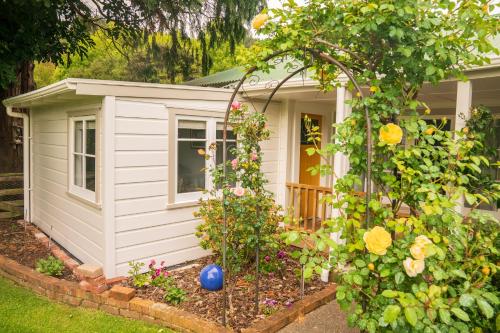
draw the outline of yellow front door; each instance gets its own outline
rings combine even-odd
[[[320,164],[320,157],[317,153],[311,156],[307,155],[307,149],[315,146],[314,144],[308,141],[308,133],[304,119],[306,115],[311,121],[311,126],[319,126],[319,131],[321,134],[321,127],[322,119],[320,115],[301,114],[301,133],[299,171],[299,183],[315,186],[320,186],[320,174],[311,175],[310,168]],[[309,229],[315,229],[315,220],[313,212],[318,211],[312,207],[317,203],[315,196],[314,198],[315,192],[306,190],[301,193],[300,198],[300,216],[302,219],[302,227]],[[321,148],[321,142],[317,142],[315,145]]]
[[[309,148],[315,145],[308,141],[307,130],[304,120],[305,116],[311,119],[312,126],[319,126],[321,131],[321,116],[317,115],[301,114],[301,133],[300,152],[299,183],[304,184],[319,186],[320,184],[320,177],[319,173],[315,175],[311,175],[310,171],[307,170],[312,167],[320,164],[320,156],[316,154],[309,156],[306,151]],[[321,147],[321,142],[317,142],[316,145]]]

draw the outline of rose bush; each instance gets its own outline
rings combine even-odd
[[[433,112],[418,96],[424,82],[437,83],[450,77],[464,78],[463,71],[472,65],[480,65],[488,62],[487,52],[499,53],[491,44],[489,38],[498,31],[498,19],[489,14],[496,7],[483,0],[459,1],[436,0],[424,1],[358,1],[342,0],[334,1],[310,0],[306,6],[299,7],[294,1],[290,0],[282,8],[272,11],[266,24],[260,27],[259,32],[269,37],[262,42],[262,52],[255,58],[254,65],[265,70],[273,65],[258,60],[280,49],[294,58],[312,65],[322,90],[327,91],[338,85],[339,68],[326,62],[326,55],[331,56],[348,69],[358,83],[370,88],[364,97],[358,92],[351,100],[352,114],[336,127],[332,142],[318,146],[310,151],[328,159],[338,152],[349,157],[350,169],[346,177],[336,178],[334,195],[324,199],[334,210],[333,219],[324,221],[323,228],[305,238],[316,245],[295,254],[305,266],[306,277],[328,268],[335,271],[338,278],[337,301],[348,313],[349,324],[370,332],[492,332],[498,329],[499,292],[495,278],[498,268],[499,221],[478,211],[479,205],[491,203],[499,198],[499,184],[491,181],[480,182],[486,170],[492,166],[491,159],[483,154],[484,142],[477,117],[468,127],[454,131],[445,131],[446,118],[429,126],[420,115]],[[366,173],[367,124],[365,109],[371,121],[374,141],[371,166],[374,189],[369,202],[355,190],[364,184],[359,178]],[[289,243],[300,243],[303,233],[292,231],[284,235]],[[312,168],[312,172],[329,175],[333,172],[327,165]],[[341,242],[335,244],[328,238],[331,232],[342,233]],[[327,245],[332,249],[327,261],[320,255]],[[470,208],[464,211],[460,204],[463,197]],[[409,215],[401,215],[401,207],[409,209]],[[368,226],[364,217],[368,215],[372,218]]]
[[[267,181],[261,170],[262,154],[259,143],[269,138],[270,132],[265,126],[266,118],[263,113],[250,111],[248,107],[236,101],[231,107],[229,122],[231,129],[237,137],[237,147],[231,148],[234,159],[227,161],[227,165],[215,165],[215,159],[211,172],[214,185],[212,190],[206,192],[207,198],[200,200],[200,210],[194,215],[202,219],[202,223],[198,226],[196,235],[201,239],[200,244],[204,249],[210,249],[216,256],[217,260],[222,261],[223,217],[223,205],[226,205],[227,229],[227,265],[229,273],[233,275],[249,267],[255,260],[256,249],[259,245],[261,257],[273,259],[265,262],[266,271],[281,267],[277,255],[280,250],[278,227],[281,220],[280,207],[275,204],[271,193],[265,189]],[[207,158],[215,158],[215,149],[206,154]],[[224,178],[224,166],[226,170],[226,177]],[[224,202],[222,196],[223,192],[225,197]]]

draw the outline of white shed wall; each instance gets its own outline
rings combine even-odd
[[[116,105],[115,132],[115,180],[116,250],[116,270],[118,275],[125,275],[129,269],[128,262],[133,261],[147,262],[152,258],[165,261],[168,266],[195,259],[208,254],[198,246],[199,241],[195,235],[195,227],[199,222],[192,216],[197,207],[167,209],[168,199],[168,184],[169,140],[175,139],[169,135],[169,113],[164,101],[142,100],[144,101],[117,100]]]
[[[49,235],[82,262],[91,263],[102,265],[104,261],[103,247],[104,243],[102,214],[100,209],[68,195],[68,112],[75,111],[75,107],[61,106],[51,106],[53,107],[35,108],[31,111],[31,124],[33,132],[32,144],[33,168],[32,187],[33,191],[32,214],[32,222]],[[96,111],[100,106],[95,104],[77,107],[78,112],[91,110]]]

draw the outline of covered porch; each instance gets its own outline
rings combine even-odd
[[[345,102],[351,99],[351,92],[346,89],[346,82],[340,82],[340,86],[328,93],[318,92],[315,81],[299,78],[290,80],[274,96],[272,106],[268,109],[270,126],[274,133],[270,143],[264,143],[264,166],[269,175],[270,183],[269,189],[275,193],[277,202],[284,207],[289,216],[299,228],[311,231],[317,230],[323,221],[336,214],[323,199],[327,196],[336,194],[332,192],[335,179],[331,176],[312,175],[309,170],[312,166],[327,163],[333,166],[334,174],[341,178],[349,170],[349,164],[345,156],[338,154],[328,160],[322,159],[317,155],[309,156],[306,151],[313,145],[306,140],[305,119],[309,118],[314,126],[318,126],[321,134],[320,146],[330,142],[333,131],[332,124],[341,122],[351,113],[350,106]],[[445,81],[437,86],[425,85],[418,97],[432,109],[429,115],[422,114],[422,118],[427,121],[441,121],[444,117],[447,122],[446,129],[459,130],[465,126],[466,120],[470,117],[471,107],[482,105],[491,109],[494,115],[496,131],[500,134],[500,68],[491,68],[468,72],[469,81],[465,82],[453,80]],[[245,88],[245,97],[258,109],[257,105],[265,101],[270,92],[268,84],[263,84]],[[499,219],[500,210],[497,202],[483,208],[491,212]],[[497,168],[490,171],[495,174],[496,179],[500,181],[500,173]],[[406,217],[410,212],[403,207],[399,213]],[[495,147],[500,154],[500,142],[490,142]],[[468,204],[462,204],[462,209],[466,213]],[[363,195],[363,188],[353,189]]]

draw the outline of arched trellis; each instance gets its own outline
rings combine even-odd
[[[371,199],[371,172],[372,150],[372,126],[368,108],[365,104],[364,108],[367,131],[367,143],[366,147],[367,161],[367,165],[365,177],[366,197],[365,196],[367,211],[365,215],[366,226],[369,227],[370,223],[369,203]],[[260,68],[254,66],[249,69],[237,83],[229,100],[224,119],[223,130],[223,176],[226,180],[227,146],[227,132],[229,115],[231,111],[231,106],[244,83],[251,74]],[[361,98],[365,98],[361,87],[355,79],[353,75],[345,65],[330,55],[318,49],[307,48],[303,51],[310,53],[314,57],[335,66],[348,77]],[[223,204],[223,270],[224,274],[223,283],[223,291],[222,324],[226,327],[227,295],[226,285],[227,267],[226,263],[227,241],[227,215],[225,201],[225,195],[223,190],[223,196],[222,200]],[[288,75],[276,85],[270,94],[261,112],[265,113],[275,94],[286,82],[297,74],[311,67],[311,65],[305,65],[294,71]],[[257,270],[256,279],[256,296],[255,301],[256,311],[258,311],[259,293],[259,280],[258,276],[259,258],[259,244],[257,244],[256,263]],[[275,58],[292,52],[292,50],[276,51],[262,60],[263,62],[267,62]],[[336,47],[331,44],[325,44],[330,47]],[[341,49],[341,51],[349,53],[345,50]]]

